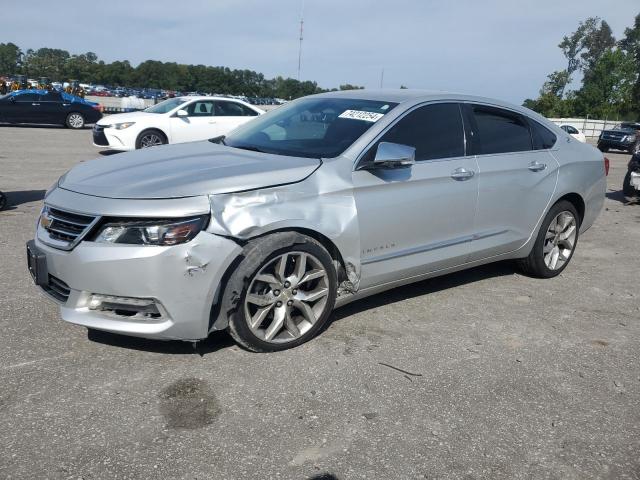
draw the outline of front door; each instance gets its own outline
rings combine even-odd
[[[460,106],[455,103],[437,103],[419,107],[409,112],[384,133],[365,155],[353,174],[354,194],[356,202],[360,232],[362,276],[361,289],[447,268],[465,263],[469,254],[478,189],[475,158],[465,156],[465,135]],[[370,168],[378,143],[383,141],[416,147],[416,163],[411,167],[399,169],[378,169]]]
[[[237,102],[229,101],[216,101],[214,106],[215,114],[215,124],[218,131],[218,135],[226,135],[234,129],[250,120],[259,114],[248,107]]]
[[[219,136],[218,130],[214,116],[214,102],[210,100],[196,100],[182,107],[182,109],[187,111],[188,115],[185,117],[171,116],[170,121],[171,143],[179,143],[203,140]]]
[[[52,91],[41,95],[39,97],[41,121],[44,123],[64,123],[66,119],[66,114],[61,95],[58,91]]]
[[[482,259],[513,251],[524,245],[532,233],[537,223],[547,210],[555,189],[558,175],[558,163],[548,149],[553,142],[538,145],[535,129],[544,129],[547,136],[553,134],[532,120],[528,121],[525,117],[516,112],[485,105],[466,105],[465,109],[470,116],[477,153],[478,171],[478,208],[475,220],[475,237],[472,247],[471,260]]]

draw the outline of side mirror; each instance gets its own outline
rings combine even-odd
[[[409,167],[415,163],[415,148],[411,146],[387,142],[382,142],[378,145],[374,161],[373,166],[377,168],[404,168]]]
[[[182,109],[176,112],[176,116],[181,118],[188,117],[189,115],[187,111]]]

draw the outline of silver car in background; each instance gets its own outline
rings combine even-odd
[[[312,338],[327,321],[334,307],[405,284],[494,261],[515,259],[528,274],[552,278],[567,268],[580,234],[592,225],[604,204],[606,161],[597,149],[577,141],[561,129],[531,111],[496,100],[461,95],[404,90],[362,91],[321,94],[296,100],[246,124],[225,137],[189,144],[163,146],[81,163],[66,174],[47,192],[35,239],[27,244],[29,269],[38,285],[59,304],[63,320],[94,329],[156,339],[200,340],[216,330],[227,329],[241,345],[255,351],[274,351],[298,345]]]

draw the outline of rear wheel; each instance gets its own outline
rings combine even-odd
[[[85,124],[85,120],[82,114],[76,112],[72,112],[67,116],[65,124],[68,128],[77,129],[82,129]]]
[[[228,282],[222,307],[232,305],[228,313],[230,334],[240,344],[252,351],[261,352],[284,350],[301,344],[312,338],[326,323],[334,306],[336,294],[336,274],[331,256],[321,244],[309,237],[292,232],[283,232],[258,239],[250,245],[243,260],[235,270]]]
[[[6,195],[1,192],[0,193],[0,210],[2,210],[6,207],[7,203],[7,199]]]
[[[136,141],[136,149],[147,148],[155,146],[162,145],[167,143],[167,138],[161,131],[153,129],[142,131],[138,137]]]
[[[572,257],[578,240],[580,219],[576,209],[572,203],[564,200],[555,204],[548,212],[542,224],[533,248],[528,257],[519,261],[519,265],[524,272],[530,275],[542,278],[549,278],[557,276],[565,269]]]

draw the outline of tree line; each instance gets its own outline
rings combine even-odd
[[[98,59],[95,53],[70,54],[67,50],[51,48],[28,49],[25,53],[14,43],[0,43],[0,75],[24,74],[30,78],[47,77],[53,80],[62,81],[76,79],[83,83],[140,88],[162,89],[185,92],[192,91],[238,95],[253,97],[269,97],[289,99],[326,91],[312,81],[299,81],[295,79],[278,76],[269,80],[261,73],[246,69],[234,69],[218,66],[190,65],[152,60],[145,61],[134,67],[126,60],[108,63]],[[363,88],[355,85],[340,85],[339,90],[345,90]]]
[[[526,99],[523,105],[549,117],[587,117],[605,119],[636,120],[640,119],[640,14],[635,17],[634,25],[625,29],[623,38],[616,40],[607,22],[597,17],[591,17],[579,23],[578,28],[570,34],[563,37],[559,45],[566,59],[566,68],[549,74],[540,91],[537,99]],[[573,79],[581,75],[580,88],[570,89]]]

